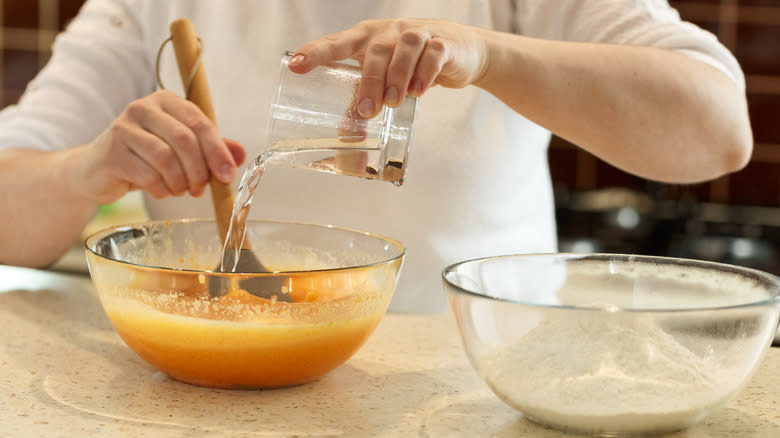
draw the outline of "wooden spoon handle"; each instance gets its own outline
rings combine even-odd
[[[170,27],[171,37],[182,82],[186,88],[201,49],[193,23],[187,19],[179,19],[171,23]],[[230,222],[234,197],[231,185],[223,183],[212,174],[209,181],[211,195],[220,236],[224,242]],[[192,78],[189,90],[184,89],[188,99],[199,107],[206,116],[216,125],[216,119],[205,71],[201,62]]]

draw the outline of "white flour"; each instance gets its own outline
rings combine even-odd
[[[517,343],[479,360],[478,369],[490,386],[509,403],[531,418],[543,423],[573,430],[616,433],[659,432],[683,428],[697,420],[701,411],[719,404],[734,392],[734,379],[740,379],[731,370],[722,370],[715,358],[699,356],[683,346],[651,320],[618,313],[585,315],[579,318],[568,312],[559,318],[547,319],[530,331]]]

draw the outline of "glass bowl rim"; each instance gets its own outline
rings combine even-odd
[[[212,223],[216,226],[216,220],[212,218],[183,218],[179,219],[143,221],[111,226],[94,232],[85,239],[83,244],[86,251],[107,262],[155,271],[200,274],[207,274],[211,276],[241,276],[242,278],[314,273],[333,272],[367,268],[392,263],[406,256],[406,248],[400,241],[381,234],[345,227],[328,224],[321,224],[297,221],[276,220],[268,219],[248,219],[246,224],[259,223],[313,227],[324,229],[332,229],[375,238],[394,245],[399,249],[399,253],[395,256],[370,263],[358,264],[333,268],[302,270],[284,270],[265,273],[233,272],[221,272],[148,265],[113,259],[97,253],[92,247],[99,240],[117,232],[133,230],[146,226],[166,224]]]
[[[761,307],[771,305],[780,308],[780,277],[770,273],[751,268],[723,263],[676,257],[614,253],[531,253],[523,254],[517,253],[473,258],[457,262],[449,265],[442,270],[441,279],[448,286],[448,290],[454,290],[459,294],[500,302],[517,304],[530,307],[552,309],[621,313],[670,313],[693,312]],[[682,266],[686,265],[698,268],[707,268],[739,274],[769,285],[770,298],[761,300],[723,306],[672,308],[610,308],[587,306],[550,304],[541,304],[528,301],[498,297],[475,291],[456,285],[447,278],[448,274],[455,271],[460,266],[473,263],[483,263],[491,260],[508,259],[524,259],[522,258],[576,260],[586,259],[599,260],[613,260],[629,262],[639,262]]]

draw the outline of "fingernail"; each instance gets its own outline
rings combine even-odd
[[[360,101],[358,106],[358,110],[361,116],[368,118],[372,116],[374,112],[374,101],[370,98],[365,98]]]
[[[389,87],[385,92],[384,99],[386,104],[391,105],[396,105],[400,99],[399,98],[399,93],[397,88],[393,87]]]
[[[304,55],[300,54],[296,54],[290,59],[289,64],[292,65],[297,65],[303,63],[304,59]]]
[[[419,80],[413,80],[410,85],[409,90],[409,94],[416,96],[422,93],[423,91],[423,85],[421,81]]]

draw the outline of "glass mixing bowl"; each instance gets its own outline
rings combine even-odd
[[[478,259],[454,264],[443,270],[443,283],[470,362],[494,394],[533,421],[559,430],[608,436],[663,433],[688,427],[728,401],[748,380],[769,347],[778,325],[780,279],[764,272],[722,264],[662,257],[598,254],[545,254],[537,255],[515,255]]]
[[[370,233],[322,225],[265,221],[248,221],[247,226],[251,250],[272,273],[217,273],[222,247],[214,220],[180,220],[152,222],[109,228],[90,236],[85,243],[90,273],[104,309],[114,327],[128,346],[149,363],[173,378],[197,385],[225,388],[263,388],[295,385],[314,380],[343,363],[361,347],[385,313],[393,293],[405,253],[403,245],[395,240]],[[242,286],[260,278],[277,287],[286,301],[257,296]],[[209,285],[227,283],[238,285],[220,297]]]

